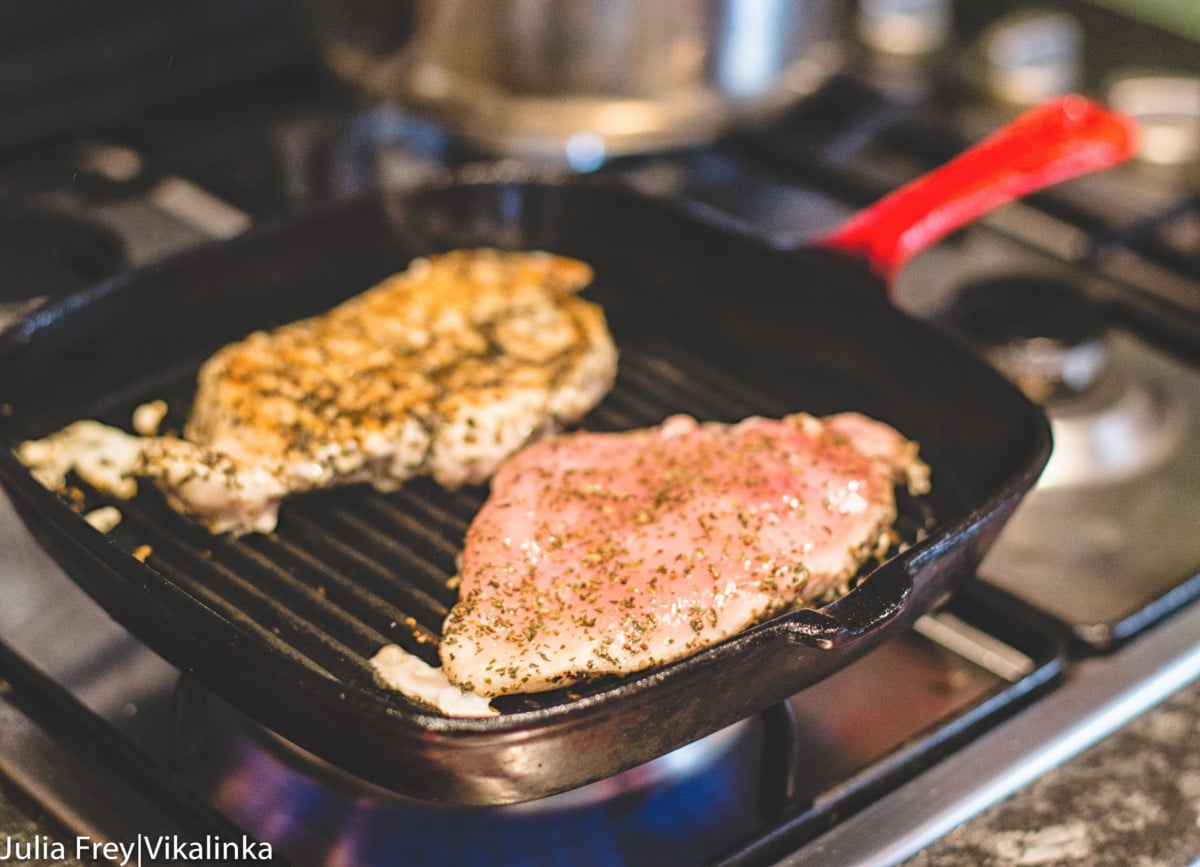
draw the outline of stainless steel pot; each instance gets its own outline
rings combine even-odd
[[[608,156],[666,148],[706,140],[735,125],[769,117],[812,91],[838,64],[843,0],[418,0],[413,34],[405,48],[375,72],[371,86],[378,96],[441,121],[472,142],[499,153],[566,161],[582,169],[597,164]]]

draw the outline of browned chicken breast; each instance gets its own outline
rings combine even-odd
[[[174,507],[205,522],[215,532],[271,531],[281,498],[292,493],[364,480],[385,491],[418,474],[429,474],[447,487],[486,480],[505,458],[529,442],[581,418],[612,388],[618,356],[600,308],[575,296],[593,276],[585,263],[545,253],[515,253],[486,250],[453,252],[413,262],[409,269],[324,314],[252,335],[217,352],[201,368],[193,409],[182,438],[163,437],[146,440],[139,472],[154,477]]]

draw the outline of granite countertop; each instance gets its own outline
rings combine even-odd
[[[1200,684],[1194,682],[1102,741],[966,823],[906,862],[911,867],[1015,865],[1087,865],[1091,867],[1165,867],[1195,863],[1200,856]]]

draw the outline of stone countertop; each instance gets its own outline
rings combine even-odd
[[[1020,865],[1087,865],[1091,867],[1163,867],[1193,864],[1200,856],[1200,683],[1192,683],[1097,744],[967,822],[908,861],[909,867]]]

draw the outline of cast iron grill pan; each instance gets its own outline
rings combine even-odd
[[[183,423],[199,363],[219,346],[252,330],[320,311],[406,265],[413,256],[464,246],[542,248],[587,260],[597,271],[588,296],[604,305],[622,353],[618,386],[584,426],[611,430],[656,423],[676,411],[728,422],[750,415],[859,410],[889,422],[919,441],[934,471],[934,495],[903,505],[902,528],[916,544],[871,571],[849,595],[818,610],[794,610],[665,669],[537,695],[498,699],[499,718],[444,719],[375,684],[366,660],[383,644],[394,641],[433,662],[443,616],[456,597],[448,583],[466,526],[484,498],[482,487],[449,492],[419,480],[388,496],[360,487],[309,495],[285,504],[277,534],[233,539],[212,536],[169,510],[148,484],[134,501],[115,503],[125,519],[108,537],[96,532],[60,497],[41,488],[6,450],[0,457],[2,479],[31,530],[84,589],[140,639],[258,721],[312,753],[380,785],[421,798],[480,804],[525,801],[611,775],[753,714],[848,663],[932,607],[972,568],[1045,461],[1049,440],[1044,417],[1005,381],[944,337],[888,305],[877,281],[857,264],[830,252],[781,253],[618,187],[580,180],[561,184],[480,180],[349,203],[128,274],[48,308],[0,340],[0,434],[6,447],[87,416],[124,426],[136,404],[162,396],[172,406],[167,427]],[[153,550],[144,564],[131,555],[142,544]],[[85,509],[107,501],[87,490]]]
[[[130,557],[143,544],[152,550],[145,563],[159,575],[306,670],[362,690],[375,687],[368,659],[385,643],[398,643],[436,666],[442,622],[458,596],[453,581],[465,531],[487,495],[485,485],[449,491],[426,479],[415,480],[394,494],[382,494],[364,485],[299,497],[287,504],[278,530],[268,536],[253,534],[238,538],[213,535],[175,515],[149,483],[132,502],[115,499],[72,476],[71,484],[86,496],[73,506],[82,513],[108,504],[119,508],[124,521],[109,537]],[[733,421],[755,414],[783,415],[783,404],[725,375],[676,346],[639,347],[627,343],[622,349],[622,366],[615,391],[582,423],[586,429],[617,431],[659,423],[671,413],[686,412],[702,419]],[[494,704],[508,712],[552,707],[574,697],[597,694],[615,678],[551,692],[499,698]],[[901,525],[911,544],[932,520],[922,503],[908,498]],[[175,406],[187,406],[194,380],[189,376],[164,388]],[[417,711],[403,696],[382,690],[383,697]],[[113,423],[130,416],[136,403],[114,411]]]

